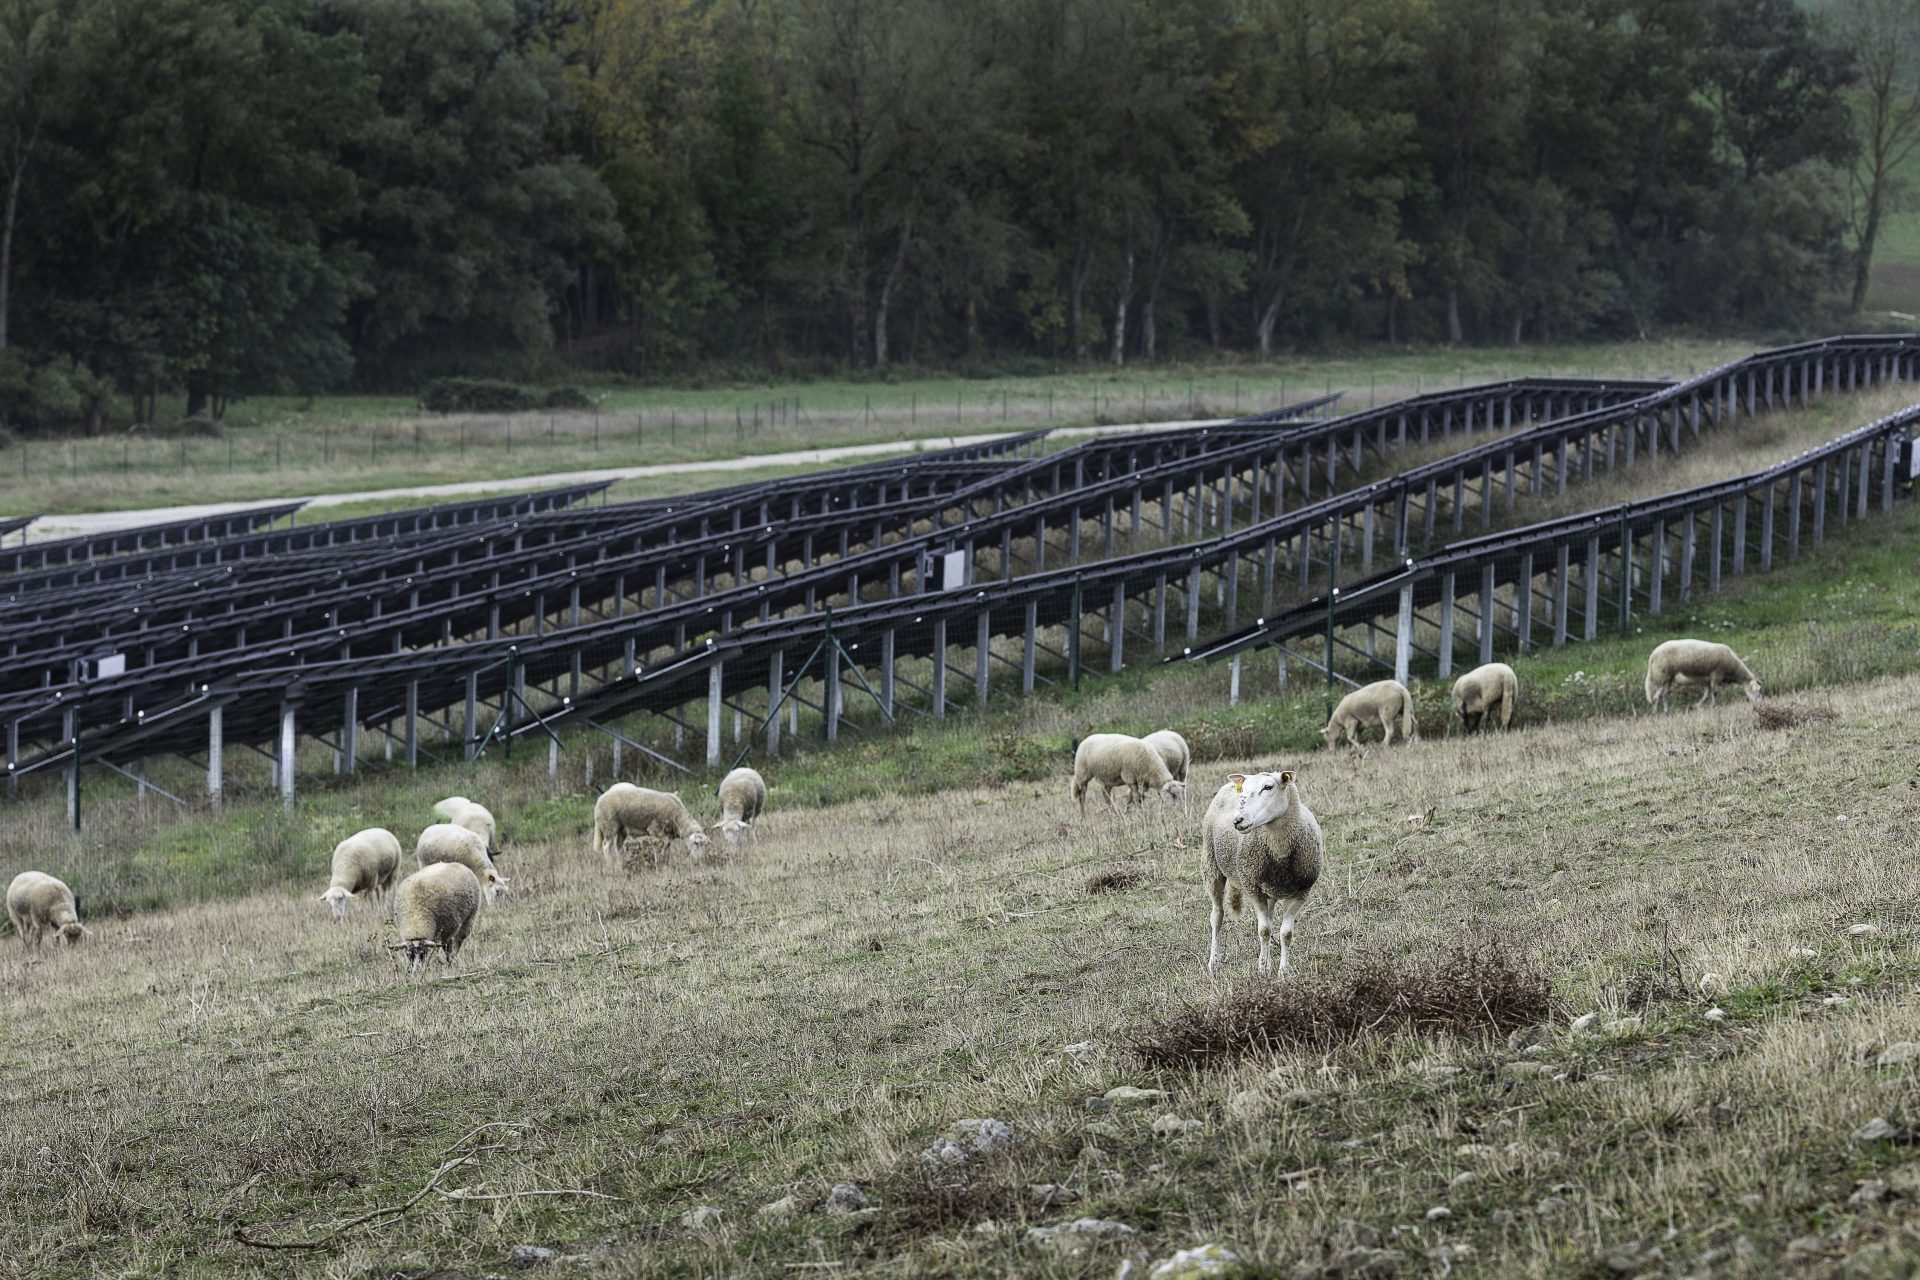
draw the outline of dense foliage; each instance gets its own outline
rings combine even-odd
[[[1330,340],[1522,341],[1640,333],[1675,325],[1794,326],[1848,273],[1851,52],[1786,0],[674,0],[0,0],[0,412],[20,426],[99,422],[121,405],[150,418],[156,394],[184,390],[193,414],[260,390],[377,386],[413,392],[432,376],[536,373],[547,364],[651,374],[705,364],[870,366],[1041,358],[1131,361],[1208,347],[1261,351]]]

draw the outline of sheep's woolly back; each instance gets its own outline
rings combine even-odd
[[[435,803],[431,810],[432,815],[441,822],[451,822],[458,811],[473,802],[463,796],[450,796]]]
[[[1161,755],[1141,739],[1121,734],[1102,733],[1090,735],[1078,743],[1075,758],[1075,790],[1083,790],[1088,780],[1098,780],[1106,787],[1143,785],[1159,788],[1174,778]]]
[[[1518,686],[1517,676],[1508,664],[1495,662],[1483,665],[1461,676],[1453,685],[1452,696],[1454,711],[1463,718],[1469,715],[1484,715],[1497,708],[1500,713],[1500,722],[1503,727],[1509,724],[1517,702]]]
[[[1170,774],[1175,780],[1186,781],[1191,760],[1190,746],[1182,735],[1170,729],[1163,729],[1148,735],[1142,740],[1160,755]]]
[[[686,838],[692,846],[704,843],[708,838],[677,795],[617,782],[596,800],[594,819],[595,848],[618,855],[628,840],[641,837]]]
[[[722,808],[722,820],[752,822],[764,808],[767,796],[767,786],[762,775],[752,768],[740,767],[729,772],[719,786],[717,795]]]
[[[339,887],[354,895],[370,891],[382,891],[391,886],[398,869],[402,854],[400,842],[392,832],[382,828],[369,828],[358,832],[339,842],[332,851],[330,888]]]
[[[77,942],[84,930],[79,921],[75,900],[70,888],[56,877],[37,871],[24,871],[15,876],[8,888],[6,902],[8,915],[23,942],[38,942],[43,931],[50,928],[69,942]]]
[[[1412,697],[1406,687],[1393,679],[1372,682],[1346,695],[1336,707],[1326,727],[1329,732],[1353,724],[1363,726],[1381,722],[1385,719],[1398,719],[1401,735],[1410,740],[1418,735]]]
[[[456,863],[465,867],[483,884],[491,888],[507,884],[489,857],[483,836],[464,827],[443,823],[424,828],[416,844],[416,859],[422,867],[440,863]]]
[[[1212,799],[1202,820],[1202,846],[1209,871],[1224,877],[1231,888],[1230,904],[1236,912],[1240,909],[1242,894],[1252,894],[1269,901],[1305,898],[1321,874],[1325,855],[1324,837],[1316,818],[1299,796],[1296,782],[1286,783],[1287,810],[1269,823],[1243,833],[1232,827],[1239,796],[1231,782],[1223,786]]]
[[[1675,639],[1658,644],[1649,657],[1645,686],[1646,700],[1651,704],[1669,689],[1705,685],[1711,689],[1722,684],[1746,687],[1750,697],[1758,697],[1757,678],[1731,648],[1724,644],[1693,639]]]
[[[443,817],[443,822],[465,828],[481,836],[489,853],[496,847],[496,825],[494,817],[488,809],[476,802],[466,801],[451,808],[450,815]]]
[[[468,867],[456,862],[439,862],[421,868],[402,881],[396,895],[396,911],[401,943],[407,947],[417,963],[431,945],[441,946],[450,961],[470,934],[482,897],[480,881]]]

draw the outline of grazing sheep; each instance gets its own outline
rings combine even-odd
[[[1723,684],[1742,686],[1749,701],[1758,702],[1763,694],[1762,684],[1728,645],[1694,639],[1676,639],[1659,644],[1650,654],[1645,682],[1645,693],[1649,706],[1667,710],[1670,689],[1706,686],[1697,706],[1712,701],[1717,703],[1717,688]]]
[[[44,930],[52,929],[56,937],[70,945],[77,945],[88,931],[80,922],[73,893],[62,880],[38,871],[26,871],[18,874],[10,883],[6,899],[7,913],[24,946],[40,947]]]
[[[483,806],[462,796],[453,796],[439,801],[433,806],[432,813],[441,822],[464,827],[483,836],[490,857],[497,852],[496,824],[492,813]]]
[[[1328,747],[1333,747],[1343,731],[1352,747],[1359,747],[1362,727],[1377,720],[1385,732],[1383,745],[1390,745],[1394,738],[1395,720],[1399,720],[1402,736],[1408,741],[1418,740],[1418,732],[1412,697],[1407,688],[1395,680],[1383,680],[1369,684],[1350,693],[1338,704],[1323,731],[1323,737]]]
[[[484,887],[484,899],[490,906],[499,894],[508,891],[508,881],[499,874],[487,851],[484,838],[478,833],[461,826],[442,823],[424,828],[416,844],[416,857],[421,867],[441,863],[459,863],[472,872]]]
[[[700,861],[711,841],[677,796],[623,782],[612,785],[596,802],[594,814],[594,843],[610,863],[617,861],[629,840],[642,837],[660,837],[670,843],[674,838],[685,838],[694,859]]]
[[[1160,753],[1141,739],[1121,734],[1104,733],[1090,735],[1076,744],[1073,789],[1081,814],[1085,813],[1085,797],[1090,782],[1098,782],[1109,807],[1113,806],[1111,790],[1124,786],[1128,789],[1130,804],[1140,804],[1149,789],[1158,789],[1170,799],[1184,803],[1186,784],[1174,777]]]
[[[422,969],[429,951],[440,947],[449,966],[469,936],[482,899],[481,882],[463,863],[448,861],[426,865],[403,880],[396,892],[396,908],[401,940],[397,949],[407,952],[410,973]]]
[[[720,784],[717,794],[722,807],[722,818],[713,828],[721,831],[728,845],[736,844],[743,834],[753,835],[752,824],[764,808],[767,796],[767,786],[762,775],[752,768],[740,767],[729,772]]]
[[[1160,755],[1173,778],[1184,783],[1188,780],[1188,771],[1191,761],[1190,746],[1182,735],[1170,729],[1163,729],[1152,733],[1141,739]]]
[[[1251,900],[1256,914],[1261,945],[1259,972],[1277,975],[1288,965],[1288,948],[1295,916],[1319,878],[1325,858],[1325,839],[1316,818],[1300,798],[1292,771],[1246,775],[1232,774],[1216,794],[1203,817],[1202,840],[1212,902],[1209,973],[1217,973],[1221,960],[1219,933],[1225,908],[1240,914],[1244,899]],[[1277,903],[1281,911],[1279,963],[1272,965],[1272,921]]]
[[[1489,724],[1488,716],[1497,714],[1499,727],[1508,728],[1517,703],[1518,686],[1516,673],[1507,664],[1495,662],[1483,665],[1455,680],[1452,692],[1453,707],[1461,719],[1465,729],[1470,732]]]
[[[330,885],[318,898],[329,904],[336,920],[344,919],[349,899],[368,892],[376,899],[393,885],[402,854],[400,842],[389,830],[369,827],[337,843],[332,853]]]

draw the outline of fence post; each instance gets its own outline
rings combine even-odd
[[[1326,714],[1330,720],[1333,712],[1333,695],[1334,677],[1333,673],[1335,616],[1339,587],[1331,587],[1327,599],[1327,607],[1325,637],[1325,662]]]
[[[1413,642],[1414,608],[1414,583],[1410,580],[1400,588],[1395,647],[1395,679],[1403,684],[1409,679]],[[1411,561],[1406,561],[1406,566],[1411,570]]]
[[[721,739],[724,661],[716,659],[709,668],[706,749],[706,763],[709,768],[717,767],[720,762],[722,745]],[[833,716],[829,713],[827,733],[829,742],[833,740],[834,732]],[[830,672],[837,672],[837,664],[829,654]],[[831,635],[831,624],[829,620],[828,628]]]
[[[290,692],[289,697],[281,705],[277,755],[277,782],[284,806],[290,809],[294,803],[295,783],[296,714],[297,698]]]
[[[223,802],[223,706],[215,705],[209,712],[208,762],[206,780],[206,789],[210,801],[217,809]]]
[[[1082,578],[1077,573],[1073,581],[1068,628],[1068,660],[1070,684],[1076,692],[1080,686],[1081,614],[1082,606]]]

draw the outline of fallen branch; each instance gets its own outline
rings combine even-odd
[[[461,1201],[487,1201],[508,1200],[531,1196],[551,1196],[564,1195],[579,1196],[618,1201],[626,1198],[582,1189],[557,1188],[553,1189],[537,1189],[504,1193],[476,1193],[467,1188],[457,1188],[450,1191],[439,1191],[442,1198]]]
[[[319,1238],[309,1241],[273,1241],[258,1239],[249,1236],[244,1225],[235,1225],[232,1236],[237,1242],[251,1247],[273,1250],[310,1251],[327,1248],[348,1231],[371,1222],[403,1215],[435,1190],[439,1181],[456,1168],[469,1162],[472,1157],[463,1155],[441,1164],[424,1186],[403,1204],[374,1210],[340,1224]]]

